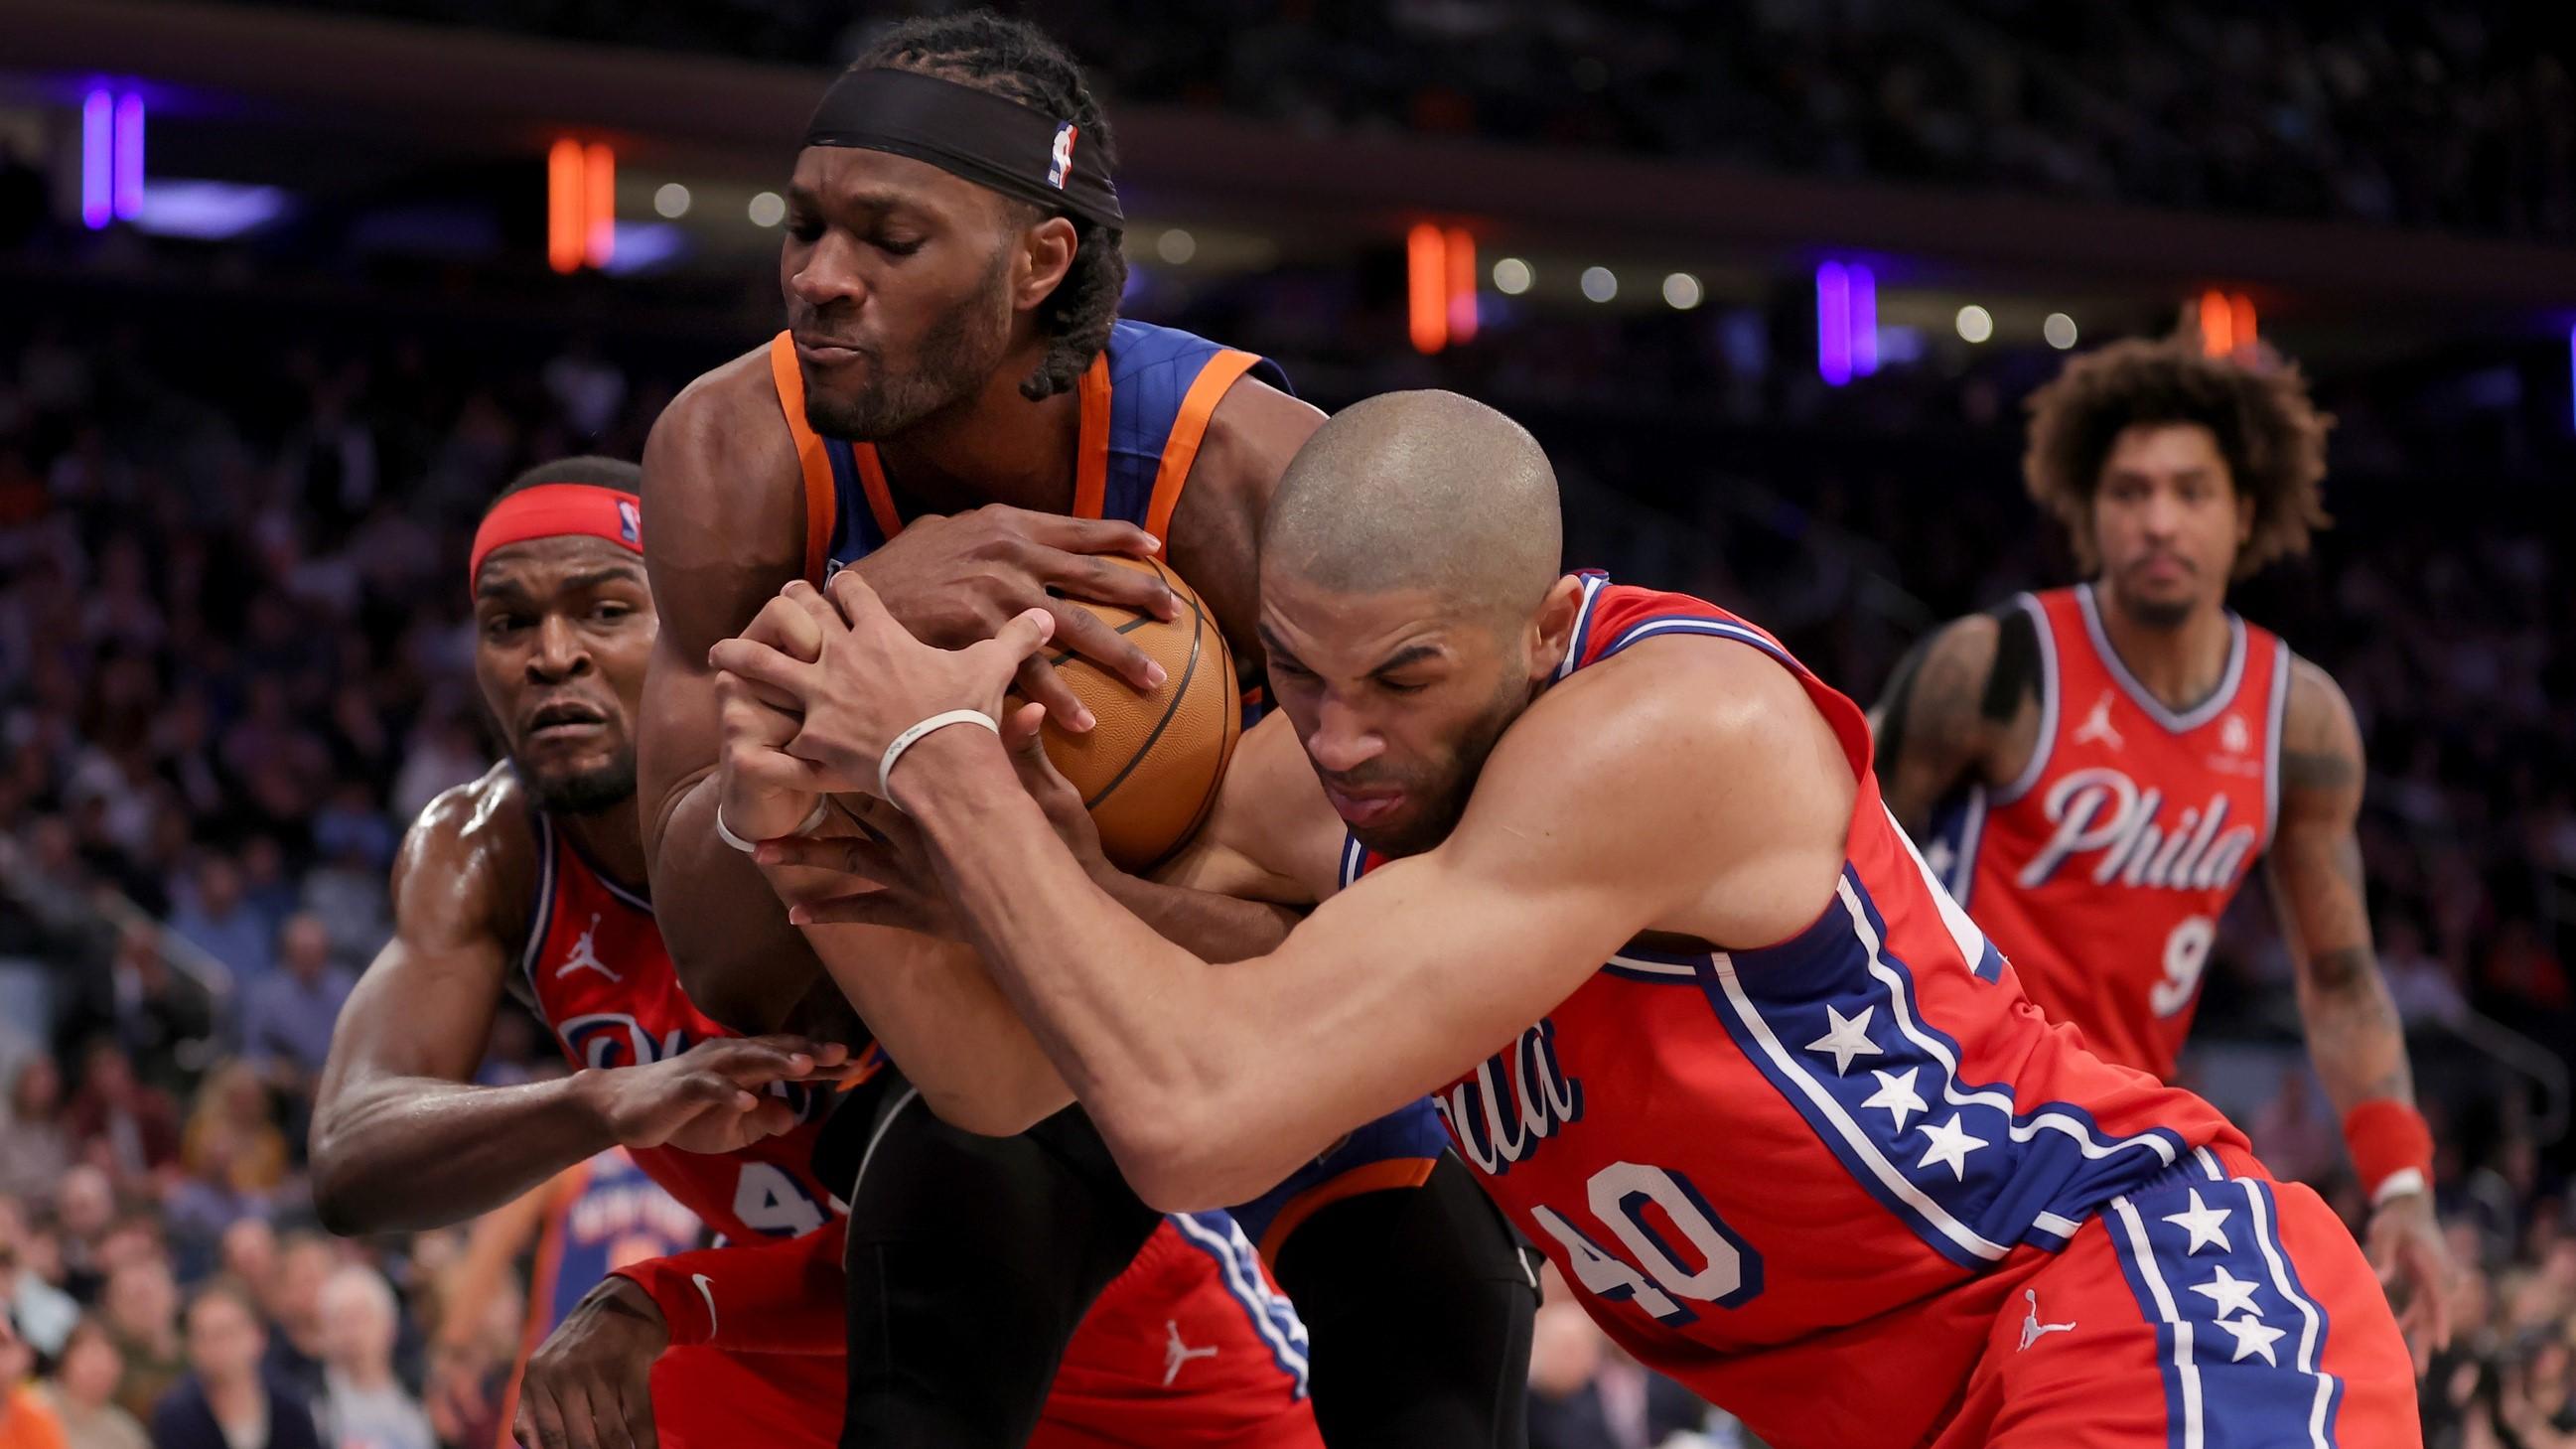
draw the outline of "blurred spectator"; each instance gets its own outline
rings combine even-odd
[[[76,1147],[84,1158],[112,1170],[118,1177],[129,1182],[158,1177],[178,1165],[182,1140],[176,1105],[167,1093],[138,1081],[123,1049],[111,1037],[93,1040],[83,1054],[83,1082],[67,1116]]]
[[[179,903],[169,917],[170,928],[225,965],[242,988],[266,974],[272,963],[271,946],[276,923],[266,920],[245,900],[245,884],[235,860],[220,851],[207,851],[199,862],[189,888],[179,894]]]
[[[272,1299],[279,1271],[278,1241],[274,1229],[266,1220],[253,1217],[239,1220],[225,1230],[219,1241],[218,1270],[249,1290],[265,1316],[276,1317]]]
[[[115,1395],[117,1404],[139,1420],[148,1420],[155,1405],[186,1372],[187,1363],[178,1320],[179,1297],[167,1261],[157,1254],[123,1265],[108,1282],[101,1304],[104,1325],[123,1360],[123,1374]]]
[[[338,1449],[434,1449],[435,1441],[429,1422],[418,1401],[403,1389],[394,1372],[393,1352],[398,1323],[398,1304],[384,1276],[367,1267],[349,1266],[336,1270],[321,1290],[321,1316],[324,1326],[326,1393],[316,1409],[326,1441]]]
[[[62,1426],[66,1449],[148,1449],[149,1443],[141,1423],[117,1403],[114,1397],[125,1366],[112,1335],[97,1320],[85,1320],[75,1327],[60,1354],[56,1373],[47,1385],[47,1400]]]
[[[50,1356],[59,1353],[80,1315],[79,1304],[47,1277],[46,1268],[59,1266],[40,1261],[36,1250],[41,1236],[32,1231],[18,1200],[0,1194],[0,1317],[10,1322],[38,1353]]]
[[[218,1278],[199,1288],[189,1301],[186,1317],[187,1373],[157,1404],[151,1418],[153,1449],[322,1449],[307,1403],[263,1372],[265,1337],[255,1306],[239,1285]]]
[[[1552,1264],[1542,1272],[1543,1301],[1534,1325],[1529,1374],[1528,1449],[1659,1449],[1688,1442],[1705,1419],[1723,1418],[1677,1383],[1653,1373],[1618,1351],[1574,1298]]]
[[[318,1403],[326,1390],[325,1367],[331,1332],[324,1288],[341,1264],[340,1251],[332,1239],[310,1230],[289,1234],[281,1246],[268,1292],[258,1300],[272,1331],[265,1356],[269,1373],[310,1402]]]
[[[61,1423],[44,1395],[30,1381],[35,1362],[34,1349],[0,1322],[0,1449],[66,1449]]]
[[[217,1064],[207,1075],[183,1134],[183,1161],[193,1180],[216,1184],[247,1197],[260,1198],[276,1189],[285,1177],[288,1163],[287,1142],[273,1120],[266,1088],[249,1062],[236,1059]]]
[[[100,1249],[113,1223],[116,1206],[113,1186],[106,1172],[83,1163],[68,1170],[54,1192],[54,1217],[67,1286],[77,1299],[93,1302],[104,1286],[107,1268],[101,1261]]]
[[[0,1195],[21,1196],[40,1192],[60,1180],[71,1159],[71,1143],[64,1124],[61,1075],[51,1055],[39,1052],[21,1062],[12,1075],[4,1115],[0,1115]]]
[[[330,938],[320,917],[299,913],[288,919],[280,934],[279,969],[250,988],[243,1035],[245,1056],[271,1086],[299,1097],[307,1097],[328,1056],[333,1026],[355,982],[351,972],[333,964]]]
[[[2377,930],[2378,956],[2393,1002],[2408,1028],[2434,1023],[2456,1023],[2468,1013],[2468,1004],[2450,969],[2427,949],[2423,931],[2409,914],[2385,916]]]
[[[477,743],[474,731],[461,716],[452,711],[430,718],[414,731],[392,791],[392,813],[396,820],[410,821],[437,795],[450,787],[479,778],[490,762]]]

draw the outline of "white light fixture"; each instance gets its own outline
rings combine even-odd
[[[687,214],[692,203],[691,193],[685,185],[675,182],[661,185],[654,194],[653,203],[656,213],[664,218],[677,219]]]
[[[1594,266],[1585,269],[1580,276],[1581,291],[1586,298],[1596,303],[1606,303],[1617,297],[1618,285],[1615,275],[1606,267]]]
[[[1694,275],[1684,272],[1667,274],[1662,283],[1662,297],[1668,305],[1677,310],[1690,310],[1697,307],[1704,300],[1704,290],[1701,283]]]
[[[1515,296],[1528,292],[1534,283],[1535,276],[1533,267],[1523,259],[1507,256],[1497,260],[1492,268],[1491,277],[1496,290],[1503,294]]]
[[[1993,335],[1994,325],[1992,315],[1982,306],[1971,304],[1959,308],[1955,318],[1956,331],[1962,339],[1972,344],[1986,343]]]
[[[1186,264],[1194,257],[1196,250],[1195,238],[1187,230],[1170,228],[1161,232],[1156,242],[1156,254],[1166,263],[1174,265]]]
[[[2052,347],[2058,350],[2072,349],[2078,339],[2078,328],[2071,316],[2062,312],[2053,312],[2044,319],[2042,330],[2044,339]]]
[[[766,228],[778,226],[783,219],[786,209],[784,200],[775,192],[761,191],[751,198],[748,207],[748,217],[753,224]]]

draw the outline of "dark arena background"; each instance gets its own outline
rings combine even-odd
[[[2457,1447],[2576,1444],[2576,1240],[2567,1197],[2576,925],[2576,82],[2565,6],[2433,3],[1351,0],[1066,3],[1024,9],[1080,58],[1117,129],[1129,270],[1121,313],[1263,352],[1327,412],[1389,389],[1448,387],[1510,413],[1548,448],[1564,493],[1567,561],[1740,609],[1864,705],[1938,623],[2079,578],[2063,533],[2023,488],[2027,398],[2072,358],[2117,339],[2159,338],[2260,369],[2297,364],[2328,414],[2325,532],[2229,597],[2341,683],[2367,746],[2359,843],[2380,970],[2405,1027],[2457,1289],[2454,1336],[2422,1381],[2426,1442]],[[166,1406],[216,1375],[201,1285],[238,1282],[262,1336],[271,1444],[482,1449],[505,1440],[535,1231],[495,1221],[344,1239],[322,1232],[306,1135],[335,1014],[392,929],[386,877],[411,819],[496,758],[475,682],[465,551],[490,497],[524,467],[581,452],[633,460],[679,388],[779,330],[782,194],[807,116],[828,77],[910,9],[802,0],[0,0],[0,1259],[0,1446],[190,1444]],[[2181,1079],[2240,1123],[2276,1176],[2312,1183],[2359,1232],[2370,1210],[2304,1045],[2294,964],[2265,891],[2248,885],[2219,926]],[[1753,1444],[1742,1427],[1628,1361],[1551,1280],[1528,1377],[1537,1449]],[[564,1072],[543,1027],[506,1009],[476,1081],[522,1083]]]

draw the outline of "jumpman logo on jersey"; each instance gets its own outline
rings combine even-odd
[[[2073,741],[2078,744],[2093,742],[2107,743],[2114,750],[2124,749],[2124,740],[2110,720],[2110,713],[2114,698],[2113,691],[2105,690],[2088,715],[2072,736]]]
[[[1216,1357],[1219,1351],[1216,1346],[1192,1348],[1186,1345],[1180,1334],[1176,1320],[1167,1320],[1168,1340],[1166,1354],[1166,1373],[1162,1382],[1167,1388],[1172,1384],[1181,1368],[1192,1359]]]
[[[2058,1324],[2043,1323],[2039,1320],[2035,1290],[2024,1289],[2028,1307],[2017,1351],[2026,1351],[2037,1341],[2048,1333],[2072,1331],[2077,1325],[2073,1322]]]
[[[581,970],[595,971],[614,983],[622,984],[622,976],[608,966],[597,954],[594,943],[601,916],[596,912],[591,915],[590,926],[579,935],[564,962],[555,973],[556,979],[561,979]]]

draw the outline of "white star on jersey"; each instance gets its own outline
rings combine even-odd
[[[2273,1344],[2285,1335],[2285,1330],[2268,1326],[2251,1317],[2234,1320],[2221,1319],[2217,1325],[2233,1334],[2236,1340],[2231,1362],[2239,1361],[2258,1354],[2270,1365],[2279,1367]]]
[[[1876,1006],[1867,1004],[1854,1016],[1846,1018],[1838,1009],[1827,1004],[1831,1029],[1825,1036],[1807,1044],[1806,1050],[1830,1054],[1834,1057],[1838,1077],[1845,1075],[1852,1059],[1857,1056],[1884,1054],[1882,1049],[1870,1040],[1867,1031]]]
[[[1961,1127],[1959,1115],[1955,1113],[1945,1124],[1935,1125],[1927,1121],[1920,1129],[1932,1143],[1918,1163],[1918,1167],[1928,1167],[1938,1162],[1950,1167],[1956,1180],[1964,1180],[1964,1161],[1971,1152],[1990,1145],[1986,1140],[1976,1138]]]
[[[1928,1110],[1928,1104],[1913,1086],[1920,1067],[1910,1067],[1901,1072],[1871,1069],[1880,1086],[1880,1090],[1861,1104],[1864,1108],[1882,1108],[1892,1113],[1892,1131],[1900,1133],[1905,1130],[1909,1116],[1913,1113]]]
[[[2215,1316],[2223,1320],[2231,1313],[2242,1312],[2259,1319],[2260,1314],[2254,1305],[2254,1296],[2260,1286],[2256,1280],[2236,1280],[2223,1263],[2216,1266],[2216,1277],[2207,1284],[2191,1285],[2191,1291],[2209,1297],[2215,1305]]]
[[[2162,1220],[2183,1228],[2190,1234],[2186,1256],[2196,1254],[2204,1245],[2215,1244],[2221,1251],[2232,1252],[2232,1244],[2220,1228],[2232,1214],[2230,1209],[2206,1207],[2196,1188],[2189,1191],[2189,1211],[2165,1216]]]
[[[1936,878],[1948,885],[1957,857],[1948,839],[1936,839],[1924,853],[1926,863]]]

